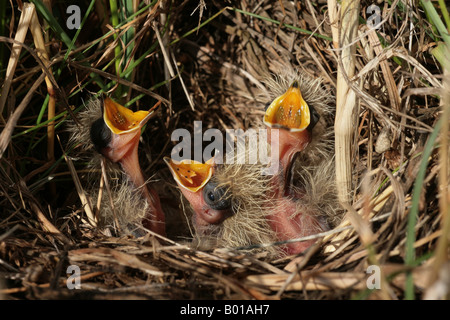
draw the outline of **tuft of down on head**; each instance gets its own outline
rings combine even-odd
[[[320,116],[319,122],[312,131],[312,142],[296,157],[292,170],[293,177],[291,189],[298,214],[302,214],[301,219],[312,217],[317,218],[317,223],[312,225],[304,223],[314,230],[304,230],[298,236],[310,235],[336,226],[341,219],[342,211],[338,202],[334,178],[335,174],[333,128],[333,95],[323,87],[321,79],[315,79],[301,72],[291,69],[284,70],[273,77],[269,77],[265,83],[268,89],[265,96],[269,98],[268,102],[285,93],[294,81],[298,81],[300,90],[304,99],[309,106],[315,109]],[[227,219],[219,226],[210,226],[217,230],[209,237],[198,235],[194,243],[200,243],[205,248],[218,247],[248,247],[277,242],[277,237],[268,224],[267,218],[274,209],[274,200],[267,192],[273,187],[270,177],[261,175],[261,171],[264,166],[260,164],[250,165],[227,164],[217,168],[214,177],[218,182],[229,187],[229,194],[232,199],[234,215]],[[265,246],[264,250],[268,250],[270,255],[281,255],[284,249],[279,246]],[[258,152],[254,150],[249,152]]]
[[[67,129],[70,135],[69,143],[75,144],[83,152],[90,152],[96,149],[95,148],[90,137],[90,130],[94,122],[103,117],[102,110],[102,101],[99,99],[93,99],[95,98],[89,100],[87,104],[85,104],[85,109],[77,114],[79,125],[72,121],[68,123]]]
[[[69,144],[73,146],[77,159],[87,162],[87,173],[85,177],[85,191],[91,200],[91,202],[96,208],[98,202],[101,204],[96,209],[100,228],[111,228],[119,234],[139,234],[138,229],[142,227],[142,221],[148,208],[148,204],[142,196],[142,192],[131,183],[120,168],[120,166],[105,159],[101,154],[97,152],[90,135],[91,128],[94,122],[103,117],[102,106],[102,100],[93,98],[86,103],[86,108],[77,114],[79,125],[73,121],[68,123],[67,130],[70,133]],[[101,170],[101,163],[104,158],[105,169],[108,182],[109,188],[103,187],[100,201],[98,201],[100,190],[100,182],[102,175]]]
[[[231,197],[232,209],[234,214],[225,220],[219,225],[210,225],[211,230],[210,235],[196,234],[194,238],[193,245],[203,249],[211,249],[217,247],[226,247],[231,248],[251,246],[255,244],[270,243],[276,241],[276,235],[271,229],[267,221],[267,216],[271,213],[273,206],[273,202],[269,193],[272,176],[264,175],[263,172],[266,165],[258,161],[251,165],[249,159],[249,154],[255,153],[259,150],[253,150],[251,146],[255,147],[255,144],[247,144],[248,148],[245,148],[245,152],[240,154],[237,151],[233,156],[226,159],[225,164],[217,165],[213,178],[218,184],[218,186],[226,188],[225,196]],[[265,140],[258,145],[269,148]],[[276,252],[276,248],[269,248],[269,251]],[[238,145],[243,142],[237,142]]]
[[[85,109],[76,114],[78,122],[78,124],[74,121],[69,121],[67,124],[66,129],[69,134],[69,138],[68,142],[69,146],[73,147],[73,152],[71,156],[76,159],[87,163],[87,167],[88,171],[86,180],[93,184],[97,184],[98,186],[101,176],[100,171],[102,159],[104,158],[101,154],[97,152],[95,147],[91,139],[90,134],[91,128],[94,122],[103,117],[102,108],[102,100],[95,98],[91,98],[85,105]],[[117,178],[121,171],[118,165],[109,161],[105,161],[107,171],[111,176],[113,178]]]
[[[278,73],[272,76],[269,76],[264,82],[267,88],[266,96],[272,101],[277,97],[283,94],[287,91],[294,81],[297,81],[303,98],[308,105],[313,107],[322,116],[333,114],[333,109],[329,106],[333,103],[333,97],[332,93],[324,88],[322,82],[324,81],[320,78],[314,78],[298,70],[291,68],[287,68],[282,70]]]
[[[334,138],[333,126],[335,109],[335,100],[331,91],[324,88],[321,78],[314,78],[305,73],[291,67],[283,69],[265,82],[270,98],[274,99],[285,92],[294,81],[298,82],[301,93],[308,106],[313,107],[321,117],[319,121],[312,131],[312,141],[296,158],[292,169],[293,175],[294,193],[302,194],[299,204],[313,216],[320,217],[321,223],[325,224],[332,228],[338,224],[342,216],[342,209],[339,204],[337,196],[335,181]]]
[[[266,100],[268,97],[270,102],[287,91],[294,81],[297,81],[303,98],[308,105],[316,110],[320,117],[319,121],[312,131],[312,141],[302,153],[308,156],[307,160],[305,156],[303,160],[312,163],[317,163],[334,152],[333,128],[334,114],[334,97],[331,91],[324,88],[322,78],[314,78],[305,73],[291,67],[287,68],[283,66],[277,74],[267,77],[265,83],[267,90],[264,94]]]
[[[69,145],[74,146],[74,151],[77,159],[87,162],[87,168],[90,169],[90,174],[101,168],[101,162],[104,157],[97,151],[91,139],[91,128],[95,121],[103,117],[102,106],[102,100],[95,98],[91,98],[85,105],[85,109],[77,114],[78,124],[73,121],[69,121],[66,129],[69,133]],[[108,172],[115,176],[120,172],[119,166],[110,161],[106,161]],[[89,176],[90,179],[96,180],[95,176]]]
[[[268,223],[268,219],[280,202],[275,201],[275,196],[270,192],[274,186],[274,177],[260,174],[267,165],[259,163],[255,164],[240,164],[236,161],[232,164],[218,165],[213,177],[219,185],[227,187],[226,195],[231,197],[234,215],[226,219],[219,225],[210,225],[211,231],[208,235],[196,233],[194,237],[193,245],[201,249],[207,250],[219,247],[232,248],[249,248],[245,251],[254,252],[265,251],[272,257],[284,255],[284,247],[279,245],[265,246],[280,240]],[[296,160],[292,168],[293,172],[292,199],[296,206],[301,221],[310,217],[317,218],[317,224],[303,223],[311,229],[301,231],[298,237],[319,233],[332,228],[339,223],[342,213],[337,198],[334,175],[335,167],[332,153],[327,153],[327,157],[316,163],[306,162],[301,154]],[[246,155],[257,151],[249,149]],[[292,220],[296,221],[295,216],[291,216]],[[269,144],[264,147],[269,148]]]

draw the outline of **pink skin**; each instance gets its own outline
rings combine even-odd
[[[276,232],[278,241],[283,241],[306,236],[319,230],[324,229],[314,217],[298,213],[297,201],[301,195],[296,195],[299,197],[293,197],[279,196],[280,190],[277,185],[270,191],[276,193],[274,210],[268,218],[269,226]],[[211,209],[204,201],[202,190],[194,192],[181,188],[183,194],[191,205],[194,211],[194,222],[197,232],[201,233],[208,233],[213,225],[218,225],[231,215],[232,213],[225,210],[223,211]],[[283,251],[288,255],[297,254],[302,252],[311,246],[316,241],[310,240],[311,241],[295,242],[286,244]]]
[[[268,141],[272,149],[272,156],[278,161],[275,166],[277,172],[270,171],[274,174],[271,188],[267,191],[269,199],[274,199],[275,205],[272,213],[268,218],[268,223],[277,236],[278,240],[281,241],[297,238],[311,234],[319,230],[323,229],[318,220],[307,212],[299,212],[299,201],[303,195],[299,194],[291,194],[294,192],[286,186],[291,182],[286,180],[289,176],[289,171],[297,153],[303,151],[311,141],[312,136],[310,130],[306,129],[302,131],[293,131],[278,127],[269,128]],[[202,190],[193,192],[181,187],[182,192],[193,208],[194,212],[194,221],[197,232],[206,233],[211,230],[213,225],[218,225],[232,214],[231,210],[220,211],[212,209],[205,203]],[[315,242],[313,241],[288,243],[285,247],[286,254],[297,254],[302,252],[311,246]],[[286,108],[286,110],[293,110],[293,106],[300,104],[305,108],[306,104],[298,91],[298,95],[290,95],[282,102],[291,108]],[[288,120],[286,123],[296,122],[291,118],[291,111],[285,114],[277,113],[275,118],[282,116]],[[292,90],[298,90],[298,83],[294,82],[292,86]],[[309,109],[307,114],[309,120]],[[274,164],[273,160],[270,170]],[[269,116],[268,120],[272,121]]]
[[[309,235],[325,228],[319,222],[316,218],[304,212],[298,212],[299,209],[297,203],[301,198],[303,194],[295,193],[293,194],[291,190],[286,188],[286,180],[288,176],[288,171],[296,154],[302,151],[307,147],[311,140],[311,134],[309,130],[305,130],[300,132],[292,132],[286,129],[270,128],[271,132],[277,129],[279,137],[278,141],[271,141],[271,134],[268,135],[268,141],[271,145],[272,150],[277,147],[279,148],[279,172],[275,175],[271,192],[275,199],[276,203],[274,211],[268,218],[268,222],[272,229],[277,235],[279,241],[284,241]],[[310,247],[316,240],[310,240],[308,241],[288,243],[285,247],[285,253],[289,255],[301,253]]]
[[[140,130],[135,130],[133,131],[119,135],[112,133],[112,139],[110,145],[103,150],[103,154],[113,162],[119,162],[124,170],[130,178],[131,182],[137,187],[142,189],[143,194],[147,198],[150,208],[148,217],[144,219],[143,223],[146,228],[163,236],[166,236],[165,227],[165,216],[161,207],[159,197],[155,191],[147,188],[138,160],[138,146],[140,134]]]
[[[298,212],[298,201],[303,196],[300,194],[290,194],[291,190],[286,190],[285,185],[285,180],[287,176],[287,172],[294,158],[295,154],[305,149],[311,140],[311,135],[309,131],[305,130],[301,132],[293,132],[283,129],[273,128],[269,130],[278,130],[279,137],[278,141],[270,141],[271,134],[268,134],[268,139],[271,144],[272,148],[279,147],[279,170],[274,178],[272,187],[268,192],[268,196],[273,197],[275,202],[274,210],[268,218],[269,225],[277,235],[278,241],[283,241],[305,236],[324,229],[314,216]],[[210,208],[204,201],[202,189],[193,192],[181,187],[181,191],[192,207],[194,211],[194,222],[197,232],[202,233],[206,233],[211,229],[213,225],[218,225],[233,213],[226,210],[215,210]],[[289,243],[285,245],[284,250],[288,255],[301,253],[312,245],[315,241],[311,240],[309,241]]]
[[[272,214],[268,218],[268,222],[272,230],[276,232],[279,241],[283,241],[297,238],[309,235],[322,229],[318,222],[314,217],[307,215],[298,213],[298,208],[294,199],[285,197],[280,197],[275,200],[276,202],[275,208]],[[309,248],[316,240],[310,240],[308,241],[287,243],[284,250],[287,255],[298,254]]]
[[[292,132],[286,129],[268,128],[269,131],[267,137],[268,142],[273,150],[278,147],[279,165],[279,171],[276,177],[276,179],[280,185],[279,196],[283,196],[286,191],[284,187],[286,177],[288,176],[287,171],[290,167],[290,165],[294,159],[295,154],[305,149],[311,141],[311,134],[309,130],[305,130],[300,132]],[[272,134],[276,131],[278,134],[278,142],[277,139],[272,140],[272,135],[276,137],[277,136]]]

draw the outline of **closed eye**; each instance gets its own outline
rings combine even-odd
[[[203,195],[205,203],[213,209],[218,210],[227,210],[231,208],[231,197],[227,194],[228,188],[224,186],[218,186],[217,182],[213,181],[209,181],[203,189]]]
[[[110,129],[108,128],[103,119],[104,118],[98,118],[92,125],[90,129],[90,134],[91,140],[95,147],[97,151],[101,153],[101,150],[105,148],[110,144],[111,140],[112,133]]]
[[[310,124],[308,125],[308,129],[311,130],[313,129],[320,119],[320,116],[313,106],[309,106],[310,112]]]

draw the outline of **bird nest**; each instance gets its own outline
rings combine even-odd
[[[341,54],[338,40],[346,31],[345,19],[338,19],[347,4],[330,1],[249,1],[228,3],[196,1],[149,3],[143,0],[135,11],[117,11],[101,2],[81,1],[81,32],[66,28],[65,22],[70,20],[66,2],[56,1],[48,7],[36,0],[32,9],[6,6],[1,13],[10,23],[4,24],[0,39],[3,86],[0,182],[0,298],[7,299],[302,299],[370,299],[441,298],[449,295],[448,131],[450,88],[445,72],[445,48],[427,8],[417,3],[397,1],[367,10],[371,3],[361,2],[358,8],[351,61]],[[202,121],[203,128],[246,129],[261,126],[267,99],[267,79],[278,75],[286,69],[293,69],[322,80],[323,87],[336,97],[343,83],[349,87],[344,96],[356,102],[351,121],[350,155],[351,181],[350,203],[342,206],[345,213],[340,224],[330,231],[316,235],[317,243],[301,254],[274,258],[262,250],[252,253],[234,248],[199,249],[191,246],[184,202],[163,160],[172,148],[171,134],[177,127],[193,131],[194,121]],[[159,103],[155,117],[149,121],[141,137],[140,158],[144,174],[160,192],[163,207],[177,218],[169,226],[167,239],[148,233],[141,237],[120,234],[114,227],[95,226],[96,211],[88,208],[87,203],[95,203],[86,190],[95,186],[100,190],[101,160],[95,152],[70,143],[67,126],[79,124],[79,115],[86,107],[88,99],[103,91],[132,106],[133,110],[147,109]],[[28,12],[36,12],[41,28],[33,29],[37,19],[30,18],[30,32],[18,38],[18,25],[24,25]],[[37,40],[41,31],[46,30],[42,38],[47,55],[43,54]],[[373,18],[379,18],[380,28],[370,29]],[[331,125],[334,121],[336,103],[333,97]],[[355,69],[352,74],[343,73],[352,63]],[[21,47],[20,56],[9,54]],[[438,17],[444,8],[433,8]]]

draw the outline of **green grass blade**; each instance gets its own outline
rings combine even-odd
[[[115,31],[110,31],[106,33],[106,34],[99,38],[95,41],[88,47],[82,52],[85,53],[86,53],[100,42],[102,41],[113,34],[114,32]],[[153,0],[152,2],[141,9],[128,18],[130,19],[133,19],[146,11],[157,2],[157,0]],[[116,27],[119,28],[126,24],[126,22],[122,22]]]
[[[315,33],[311,32],[311,31],[296,27],[285,23],[281,23],[280,21],[261,16],[256,14],[239,9],[235,8],[231,8],[231,10],[247,15],[266,21],[279,25],[306,34],[319,38],[332,42],[332,38]]]
[[[76,45],[74,45],[81,31],[93,8],[95,4],[95,0],[91,0],[91,2],[81,22],[80,27],[76,32],[76,33],[70,44],[66,53],[64,57],[64,61],[66,61],[70,53],[75,46]]]
[[[421,2],[427,14],[430,18],[433,21],[431,21],[438,31],[445,43],[450,47],[450,36],[448,31],[444,24],[440,18],[440,17],[433,5],[431,1],[427,0],[422,0]]]
[[[442,0],[438,0],[439,5],[441,9],[442,14],[448,30],[449,28],[450,30],[450,18],[449,13],[446,6],[445,2]]]
[[[180,38],[174,40],[169,44],[172,45],[178,42],[191,34],[195,32],[216,18],[224,12],[225,10],[230,9],[229,7],[225,7],[204,22],[199,25],[191,30],[182,35]]]
[[[111,21],[112,26],[115,30],[118,27],[119,23],[119,18],[118,11],[117,0],[110,0]],[[121,73],[120,65],[121,51],[120,42],[119,44],[119,41],[114,49],[115,59],[115,67],[116,73],[117,75]],[[115,32],[113,36],[114,40],[117,40],[118,36]]]
[[[52,14],[48,10],[43,3],[39,0],[30,0],[35,6],[38,13],[45,19],[56,35],[66,46],[68,48],[72,47],[73,50],[76,47],[72,44],[72,40],[62,28],[58,22]],[[94,78],[97,84],[103,89],[104,85],[102,80],[96,73],[91,73],[90,76]],[[83,64],[89,66],[85,61]],[[81,54],[81,58],[84,59],[84,58]]]
[[[129,60],[133,60],[132,54],[134,46],[135,27],[130,26],[123,36],[123,42],[126,46],[124,54],[124,60],[122,66],[123,70]],[[128,22],[133,20],[128,17],[133,15],[134,11],[133,10],[133,0],[122,0],[124,8],[123,13],[123,20]],[[131,75],[126,77],[127,80],[131,80]]]
[[[424,149],[422,158],[417,176],[413,188],[411,208],[409,213],[407,229],[406,250],[405,261],[406,265],[413,267],[415,264],[415,251],[414,247],[415,237],[415,230],[419,208],[419,203],[428,164],[430,156],[434,148],[434,145],[441,127],[444,119],[441,117],[430,136]],[[409,300],[414,299],[414,286],[411,272],[407,276],[405,292],[405,298]]]

